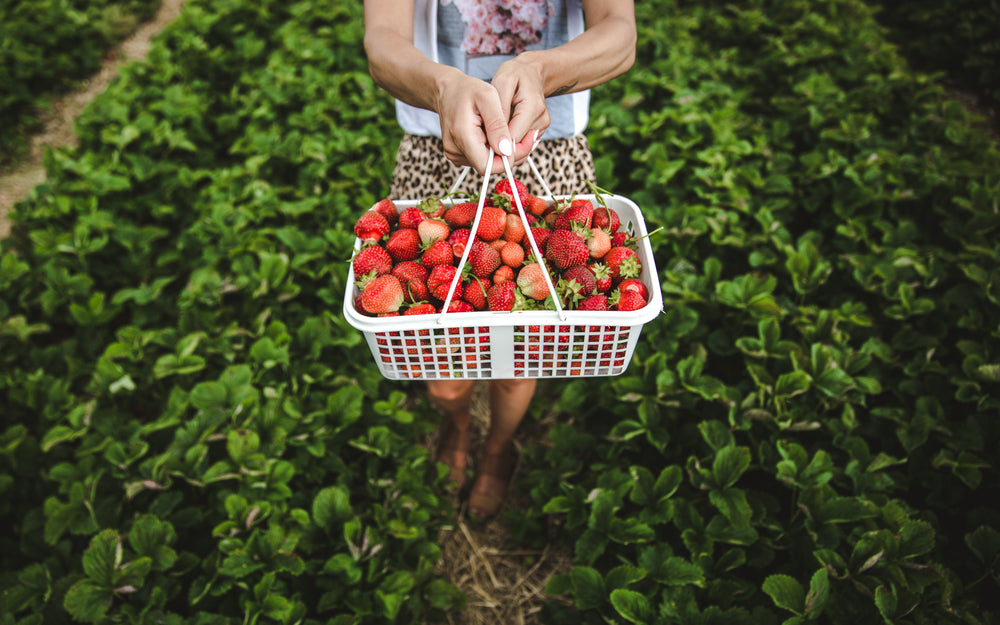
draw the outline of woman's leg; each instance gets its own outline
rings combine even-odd
[[[427,382],[429,399],[441,411],[443,418],[437,452],[435,459],[450,466],[450,479],[459,489],[464,485],[469,461],[469,451],[471,444],[471,428],[472,418],[470,413],[474,381],[470,380],[431,380]]]

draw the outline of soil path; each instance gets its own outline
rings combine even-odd
[[[8,172],[0,172],[0,239],[9,235],[11,225],[7,215],[15,204],[27,198],[34,188],[45,181],[44,154],[47,149],[64,146],[74,146],[77,141],[74,126],[75,120],[91,101],[106,89],[119,73],[121,67],[130,62],[145,59],[150,49],[151,40],[180,14],[184,0],[162,0],[160,8],[153,19],[140,25],[137,30],[106,58],[100,71],[84,83],[79,89],[66,94],[55,103],[51,112],[46,113],[43,132],[32,137],[29,153]]]

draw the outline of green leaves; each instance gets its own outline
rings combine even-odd
[[[830,599],[830,590],[828,573],[824,567],[814,573],[810,580],[808,591],[805,590],[800,582],[794,578],[783,574],[770,575],[765,580],[761,589],[771,598],[775,605],[796,615],[811,620],[816,620],[823,612]]]

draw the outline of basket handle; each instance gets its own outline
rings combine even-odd
[[[470,231],[470,240],[465,247],[438,319],[438,323],[443,324],[444,320],[458,284],[461,279],[462,271],[466,263],[474,241],[485,203],[490,177],[489,170],[495,154],[491,146],[489,153],[489,157],[487,161],[476,212]],[[534,237],[519,196],[516,192],[516,186],[512,170],[507,156],[500,155],[512,190],[513,200],[523,224],[532,250],[536,259],[543,269],[543,277],[554,303],[558,315],[561,321],[566,321],[566,313],[563,309],[561,303]],[[547,193],[551,198],[551,193],[529,156],[529,163],[533,171],[542,183]],[[466,167],[453,186],[452,191],[461,183],[469,168]]]

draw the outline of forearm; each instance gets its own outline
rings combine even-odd
[[[634,18],[627,14],[616,14],[605,18],[568,43],[548,50],[528,51],[516,57],[515,62],[529,64],[541,78],[545,95],[550,96],[584,90],[604,83],[626,72],[635,61],[636,32]]]

